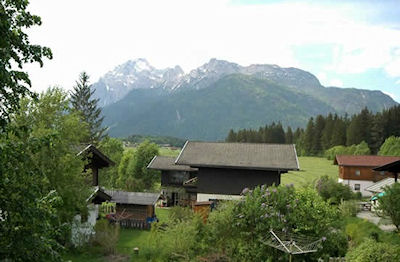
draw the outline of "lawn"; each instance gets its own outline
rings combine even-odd
[[[338,177],[338,166],[334,165],[332,160],[327,160],[326,158],[314,157],[298,157],[300,167],[300,171],[291,171],[281,176],[281,184],[289,184],[293,183],[296,186],[304,186],[312,183],[321,176],[327,175],[332,178],[337,179]]]
[[[127,258],[130,257],[130,261],[147,261],[144,255],[146,251],[146,246],[151,233],[149,232],[151,231],[132,229],[120,229],[120,235],[119,240],[117,244],[117,251],[118,253],[126,256]],[[101,262],[110,260],[103,256],[100,251],[92,247],[84,252],[78,253],[68,253],[63,257],[67,261],[69,260],[73,262]],[[156,208],[156,214],[158,218],[161,222],[166,220],[168,217],[169,209],[161,208]],[[134,255],[132,250],[136,247],[140,248],[139,249],[139,255]]]

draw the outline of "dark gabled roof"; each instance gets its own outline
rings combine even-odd
[[[157,156],[155,156],[151,161],[147,167],[148,169],[163,170],[183,171],[193,172],[199,170],[196,168],[191,168],[190,166],[178,165],[175,164],[175,157]]]
[[[335,158],[334,163],[335,165],[344,166],[350,166],[371,167],[377,167],[390,163],[394,161],[400,160],[400,157],[388,156],[384,156],[364,155],[337,155]]]
[[[211,142],[197,142],[187,141],[182,150],[175,163],[179,165],[188,165],[194,167],[236,168],[237,169],[268,170],[280,170],[284,171],[291,170],[299,170],[299,166],[295,148],[295,146],[291,144],[277,144],[255,143],[233,143]]]
[[[88,197],[87,202],[93,202],[97,204],[101,203],[102,202],[109,201],[111,200],[111,196],[106,193],[101,187],[97,186],[95,187],[94,188],[93,193]]]
[[[76,155],[79,156],[85,156],[90,153],[94,154],[91,157],[92,159],[96,164],[99,168],[113,166],[116,164],[93,145],[91,144],[89,144]]]
[[[114,202],[118,204],[125,204],[144,205],[154,205],[160,197],[160,193],[156,193],[134,192],[130,192],[114,190],[105,190],[106,193],[111,196],[111,202]]]
[[[373,170],[380,171],[386,171],[395,173],[399,173],[400,171],[400,160],[397,160],[378,167]]]

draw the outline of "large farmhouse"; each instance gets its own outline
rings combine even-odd
[[[196,201],[196,192],[190,192],[190,190],[183,186],[189,183],[185,183],[194,179],[197,175],[198,168],[192,168],[188,166],[179,165],[175,165],[175,157],[155,156],[149,164],[147,168],[161,171],[161,185],[163,189],[162,192],[163,199],[166,206],[173,206],[177,205],[182,206],[188,206]]]
[[[189,179],[181,184],[181,188],[184,188],[187,193],[196,193],[196,201],[203,201],[227,199],[234,199],[239,197],[244,188],[253,188],[259,185],[280,185],[281,175],[291,170],[299,170],[299,165],[294,145],[276,144],[234,143],[206,142],[197,142],[187,141],[179,155],[175,161],[175,165],[197,170],[197,174],[188,177]],[[154,168],[154,164],[150,164],[148,168]]]
[[[339,175],[338,182],[348,185],[356,192],[360,192],[364,196],[371,196],[372,192],[366,189],[371,186],[376,182],[389,177],[392,177],[392,173],[387,171],[379,170],[374,170],[374,168],[385,165],[392,162],[400,160],[400,157],[384,156],[374,156],[370,155],[356,156],[343,156],[337,155],[334,161],[334,164],[339,166]]]

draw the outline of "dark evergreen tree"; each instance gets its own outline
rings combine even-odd
[[[237,138],[236,133],[232,130],[234,129],[230,129],[229,133],[225,141],[228,142],[237,142]]]
[[[303,143],[303,147],[305,154],[312,155],[316,154],[313,151],[313,146],[315,131],[314,119],[311,117],[307,125],[304,135]]]
[[[322,136],[325,125],[325,120],[323,116],[322,115],[318,115],[316,119],[315,124],[313,139],[312,146],[312,152],[315,154],[321,154],[323,150],[322,143]]]
[[[293,144],[293,134],[292,130],[290,126],[288,126],[287,129],[285,136],[285,143],[288,144]]]
[[[79,79],[76,83],[72,92],[71,93],[71,103],[74,109],[78,111],[81,115],[83,120],[88,124],[90,134],[86,141],[81,142],[97,144],[105,135],[106,128],[102,127],[102,122],[104,118],[101,115],[101,109],[97,106],[99,99],[92,98],[94,91],[89,83],[89,77],[86,72],[82,72],[79,77]]]
[[[334,124],[334,120],[332,114],[329,114],[327,118],[325,120],[325,126],[322,133],[321,141],[323,150],[325,150],[330,148],[334,145],[332,143],[332,139]]]
[[[334,122],[333,127],[331,141],[331,146],[342,145],[346,145],[346,137],[347,122],[346,118],[341,118],[339,117],[335,114],[333,122]]]

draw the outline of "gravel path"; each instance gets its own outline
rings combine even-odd
[[[392,231],[396,230],[396,227],[394,225],[390,224],[389,225],[385,224],[380,224],[381,218],[375,215],[373,212],[369,211],[362,211],[357,214],[357,217],[364,219],[366,219],[371,222],[377,225],[378,225],[378,227],[384,231]]]

